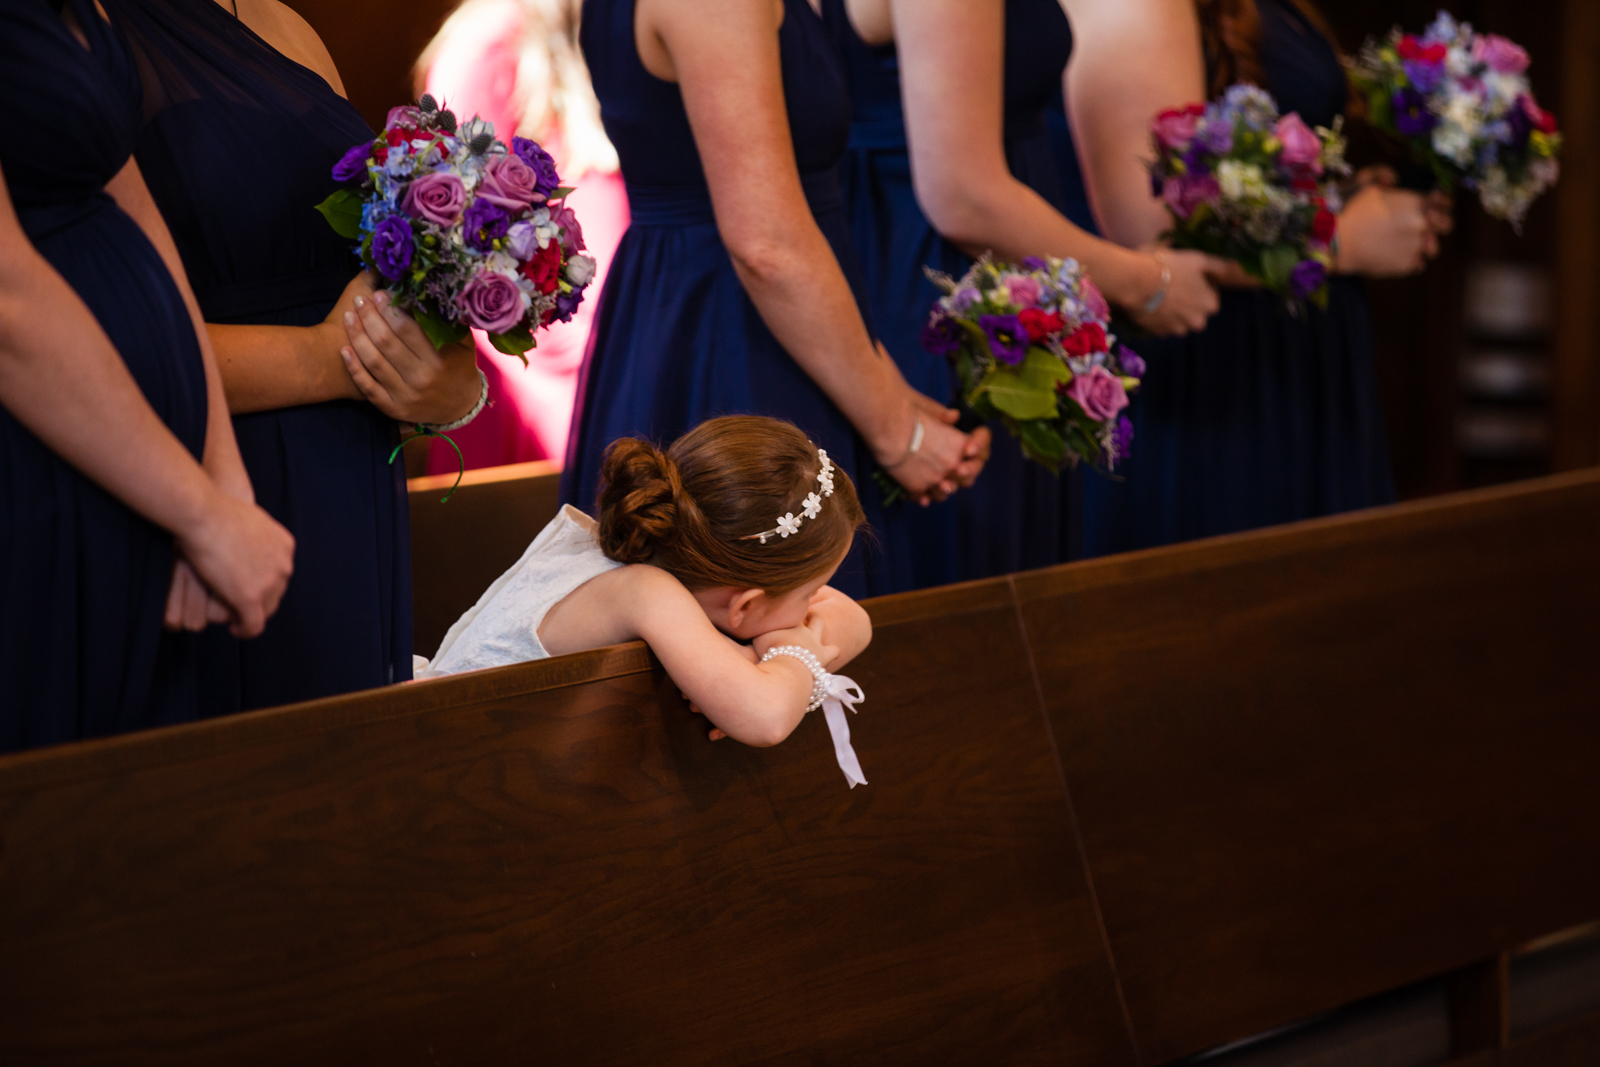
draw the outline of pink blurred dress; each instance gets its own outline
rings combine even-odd
[[[572,415],[578,372],[588,342],[594,311],[617,245],[630,221],[625,187],[620,174],[591,171],[580,176],[562,172],[563,183],[576,187],[569,200],[582,225],[588,253],[596,258],[599,269],[572,321],[538,332],[538,347],[528,352],[526,369],[519,358],[496,352],[481,332],[474,330],[479,366],[488,378],[491,403],[471,425],[448,434],[463,451],[468,469],[563,457]],[[426,76],[426,90],[464,119],[475,113],[494,123],[497,136],[505,140],[516,130],[517,103],[514,99],[522,15],[517,3],[505,3],[490,8],[447,41]],[[427,468],[432,474],[456,473],[459,461],[450,446],[434,441]],[[563,155],[558,142],[544,144],[559,161]]]

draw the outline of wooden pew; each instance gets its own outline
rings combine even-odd
[[[1594,473],[873,602],[875,644],[851,670],[869,695],[852,727],[870,785],[847,791],[816,716],[775,750],[712,743],[644,649],[636,645],[0,760],[0,1063],[280,1063],[291,1059],[391,1063],[1043,1063],[1152,1065],[1426,976],[1458,972],[1462,1007],[1495,1000],[1482,966],[1528,937],[1600,916],[1593,667],[1600,473]]]

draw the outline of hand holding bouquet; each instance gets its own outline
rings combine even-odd
[[[510,147],[495,139],[492,125],[476,117],[459,127],[454,115],[425,94],[419,105],[392,108],[382,135],[352,147],[333,169],[333,179],[359,187],[338,190],[318,207],[338,234],[358,241],[362,264],[385,280],[397,306],[411,313],[436,347],[467,340],[469,327],[484,330],[499,351],[520,356],[536,344],[532,331],[553,321],[569,321],[595,274],[596,260],[586,255],[579,221],[562,200],[572,190],[561,187],[553,158],[532,140],[514,136]]]
[[[999,418],[1019,441],[1025,454],[1054,471],[1084,460],[1109,471],[1130,452],[1133,429],[1122,413],[1145,370],[1143,361],[1108,332],[1110,313],[1105,300],[1075,261],[1029,257],[1019,266],[992,263],[985,256],[958,281],[932,270],[928,275],[946,294],[935,305],[922,337],[928,351],[953,360],[966,404],[985,420]]]
[[[1280,117],[1274,98],[1254,86],[1239,84],[1229,89],[1220,101],[1162,112],[1151,126],[1157,156],[1151,166],[1153,193],[1164,201],[1175,223],[1165,236],[1172,247],[1195,249],[1236,261],[1248,274],[1295,304],[1308,300],[1325,307],[1340,202],[1335,182],[1350,171],[1344,160],[1344,142],[1337,127],[1312,130],[1295,112]]]
[[[1442,11],[1420,38],[1395,28],[1381,41],[1369,39],[1350,65],[1351,81],[1367,102],[1369,122],[1407,145],[1414,157],[1432,170],[1441,189],[1451,191],[1457,181],[1478,191],[1481,202],[1490,215],[1509,221],[1518,230],[1532,202],[1558,180],[1561,139],[1554,117],[1536,104],[1526,74],[1530,58],[1522,48],[1503,37],[1479,34]]]

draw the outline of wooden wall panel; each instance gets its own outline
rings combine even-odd
[[[1528,938],[1600,915],[1600,721],[1595,648],[1600,645],[1599,475],[1589,472],[1496,491],[1130,556],[1018,578],[1018,590],[1079,825],[1143,1062],[1156,1064],[1489,957]]]
[[[852,671],[869,695],[852,727],[870,786],[847,790],[820,717],[810,717],[786,744],[766,751],[704,740],[705,729],[639,645],[0,760],[0,1061],[8,1064],[378,1062],[397,1065],[490,1063],[813,1064],[885,1062],[1131,1064],[1131,1053],[1009,587],[1003,580],[887,602],[874,646]]]

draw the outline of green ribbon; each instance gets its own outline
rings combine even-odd
[[[440,503],[446,503],[459,487],[465,472],[464,453],[449,436],[431,429],[421,423],[414,426],[416,432],[410,436],[404,437],[391,453],[388,461],[391,466],[407,444],[420,438],[436,438],[447,442],[457,454],[460,465],[457,479],[450,489],[441,499]]]

